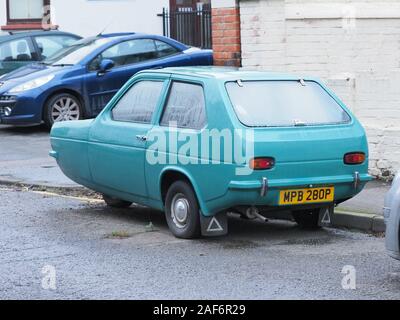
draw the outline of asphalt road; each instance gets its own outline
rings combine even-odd
[[[127,209],[109,209],[101,202],[92,202],[0,186],[0,299],[212,299],[400,299],[400,262],[393,260],[386,255],[382,238],[360,233],[330,229],[313,232],[301,230],[293,222],[276,222],[264,223],[233,218],[229,220],[230,234],[224,238],[189,241],[176,239],[169,232],[162,214],[144,208],[134,207]],[[356,271],[356,290],[346,290],[342,289],[342,268],[347,265],[354,266]],[[149,227],[150,221],[154,227]]]
[[[55,160],[49,156],[50,147],[49,134],[48,130],[44,126],[24,127],[17,127],[0,125],[0,181],[9,181],[60,187],[76,187],[77,185],[63,175],[61,171],[58,167]]]

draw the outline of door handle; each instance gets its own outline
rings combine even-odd
[[[138,135],[136,136],[137,140],[144,141],[142,142],[147,141],[147,136],[142,135]]]

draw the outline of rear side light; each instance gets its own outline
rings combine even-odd
[[[270,157],[257,157],[259,158],[255,158],[251,159],[249,164],[251,169],[256,170],[267,170],[273,168],[275,165],[275,159]]]
[[[366,159],[366,157],[365,153],[359,152],[355,152],[353,153],[349,153],[344,156],[344,163],[350,165],[356,165],[364,163]]]

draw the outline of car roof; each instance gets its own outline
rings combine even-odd
[[[100,34],[96,36],[87,38],[88,39],[105,38],[109,38],[113,40],[114,40],[114,42],[130,40],[144,38],[148,38],[163,41],[168,43],[183,51],[188,49],[191,48],[187,45],[171,38],[159,35],[142,33],[126,32],[122,32],[120,33],[116,33]]]
[[[277,72],[257,71],[245,70],[240,68],[230,67],[206,66],[198,66],[194,67],[173,67],[156,70],[143,71],[139,73],[144,73],[148,72],[153,73],[159,73],[173,75],[175,74],[185,76],[205,78],[211,78],[226,81],[249,80],[298,80],[304,78],[294,75],[285,73]],[[306,79],[311,79],[307,77]]]
[[[10,34],[0,35],[0,43],[12,40],[29,36],[53,35],[69,35],[74,37],[81,38],[80,36],[71,33],[59,31],[30,31],[26,32],[18,32]]]

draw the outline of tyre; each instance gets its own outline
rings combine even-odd
[[[296,223],[301,227],[305,229],[315,230],[320,228],[319,223],[319,217],[320,209],[310,209],[308,210],[304,210],[294,211],[293,210],[292,215]]]
[[[43,118],[45,125],[49,128],[51,128],[55,122],[67,121],[74,120],[79,120],[83,118],[83,110],[82,105],[78,98],[70,94],[66,93],[62,93],[54,96],[46,103]]]
[[[132,204],[132,202],[130,202],[122,200],[105,195],[103,195],[103,199],[106,203],[109,206],[115,208],[127,208],[131,206]]]
[[[170,186],[167,193],[165,203],[165,209],[166,219],[170,230],[176,238],[191,239],[197,238],[201,236],[200,213],[198,202],[195,194],[191,185],[183,181],[177,181]]]

